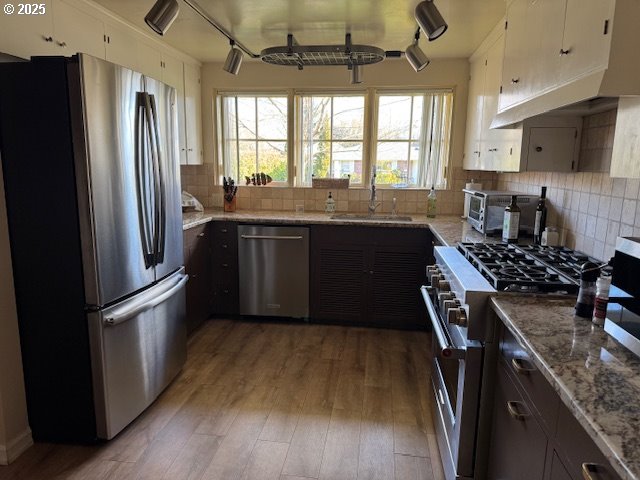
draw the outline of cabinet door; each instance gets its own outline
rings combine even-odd
[[[98,19],[61,0],[56,0],[54,4],[54,44],[55,54],[69,56],[80,52],[88,54],[98,58],[105,59],[105,30],[104,23]]]
[[[53,44],[53,0],[42,0],[36,5],[44,5],[44,14],[32,15],[19,14],[19,4],[14,4],[15,11],[11,15],[0,13],[0,51],[8,54],[27,59],[37,55],[53,55],[55,51]],[[33,4],[24,4],[26,8],[31,8]]]
[[[184,92],[184,70],[182,61],[166,53],[162,53],[162,60],[163,64],[162,79],[163,82],[175,88],[177,92],[178,106],[178,125],[180,160],[180,164],[187,164],[186,126]]]
[[[494,480],[510,479],[531,480],[543,480],[547,443],[547,437],[504,369],[499,367],[497,372],[495,396],[494,401],[493,426],[489,460],[488,478]]]
[[[482,120],[482,132],[484,147],[481,154],[487,159],[483,166],[488,170],[495,170],[499,169],[499,163],[500,156],[504,154],[505,147],[503,138],[505,135],[505,130],[491,130],[491,124],[498,110],[498,104],[502,74],[502,62],[504,54],[504,38],[500,37],[491,47],[488,52],[486,60],[486,68],[484,98]]]
[[[424,284],[424,267],[427,263],[427,243],[422,247],[374,247],[371,266],[369,294],[370,302],[368,321],[398,328],[424,326],[426,317],[425,307],[420,292],[420,286]]]
[[[530,135],[528,147],[526,171],[541,171],[545,172],[554,171],[558,172],[560,171],[569,172],[573,170],[575,154],[577,147],[577,129],[572,127],[557,127],[551,128],[538,127],[530,129]]]
[[[547,476],[548,480],[573,480],[560,460],[556,452],[554,450],[552,457],[549,475]]]
[[[530,98],[550,88],[557,86],[560,57],[559,53],[562,42],[565,16],[566,0],[529,0],[527,12],[526,34],[528,41],[528,49],[526,61],[526,80],[521,83],[521,89],[522,100]]]
[[[202,164],[203,160],[201,142],[201,98],[200,75],[200,67],[184,63],[184,71],[185,113],[185,123],[187,154],[187,164]]]
[[[606,68],[608,64],[611,39],[611,21],[613,17],[615,0],[567,0],[567,7],[563,41],[562,46],[563,54],[561,58],[560,82],[564,83],[592,71]]]
[[[137,58],[138,71],[149,77],[162,81],[163,74],[162,61],[162,53],[156,48],[143,42],[139,42],[137,51],[138,59]]]
[[[468,98],[467,120],[465,138],[465,144],[464,169],[480,170],[480,143],[482,127],[482,117],[484,97],[485,71],[485,58],[480,58],[470,64],[470,76]]]
[[[217,314],[225,314],[234,315],[239,314],[239,278],[237,224],[230,222],[213,222],[211,226],[212,238],[212,261],[213,295],[214,299],[213,312]]]
[[[186,294],[187,328],[190,333],[205,320],[211,312],[212,295],[211,260],[211,253],[208,224],[204,224],[185,231],[184,236],[185,271],[190,277],[187,287]]]
[[[107,38],[106,49],[106,60],[133,70],[138,70],[138,58],[137,53],[138,39],[130,30],[123,26],[118,26],[114,24],[106,23],[105,30]]]
[[[527,21],[526,17],[529,0],[514,0],[508,9],[507,16],[507,28],[505,32],[505,50],[503,63],[502,82],[502,91],[499,101],[499,109],[503,110],[517,103],[520,99],[521,86],[526,80],[524,77],[524,70],[526,66],[528,52],[529,38],[527,38]]]

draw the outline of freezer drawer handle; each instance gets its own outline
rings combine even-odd
[[[302,240],[304,236],[288,236],[266,235],[241,235],[241,239],[245,239],[268,240]]]
[[[116,326],[136,316],[145,311],[155,307],[163,302],[172,296],[185,285],[189,277],[188,275],[183,275],[175,285],[149,301],[141,304],[136,304],[130,309],[105,318],[104,323],[107,326]]]

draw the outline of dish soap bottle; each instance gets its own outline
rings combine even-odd
[[[335,211],[335,202],[332,196],[332,192],[330,191],[328,195],[328,197],[325,203],[325,212],[328,213],[334,213]]]
[[[436,204],[437,200],[436,193],[434,185],[433,184],[427,198],[427,217],[430,218],[435,218],[436,216]]]
[[[511,204],[506,207],[503,220],[503,227],[502,240],[507,243],[518,243],[520,216],[521,211],[517,204],[517,195],[511,195]]]

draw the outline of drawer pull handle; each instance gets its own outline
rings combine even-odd
[[[516,84],[520,82],[520,78],[518,77],[516,78],[512,78],[511,82],[512,84]]]
[[[227,244],[223,244],[221,245],[223,249],[227,249],[228,247],[228,245]]]
[[[517,358],[513,358],[511,362],[514,369],[517,373],[524,375],[528,375],[536,371],[536,369],[531,367],[527,367],[524,360]]]
[[[221,266],[224,268],[228,268],[228,264],[227,263],[223,263]]]
[[[522,413],[520,406],[524,406],[522,402],[512,401],[507,401],[507,408],[510,416],[519,421],[525,421],[530,415],[527,413]]]
[[[221,233],[226,233],[229,231],[225,228],[223,228],[222,230],[221,228]]]
[[[191,274],[191,278],[194,279],[198,277],[198,274]]]
[[[229,292],[230,291],[226,289],[224,290],[223,291],[224,294],[228,294]]]
[[[607,469],[603,466],[599,464],[591,463],[582,463],[581,468],[584,480],[591,480],[606,479],[611,477],[607,473]]]
[[[200,233],[196,236],[200,237],[204,237],[205,235],[205,233],[203,232]]]

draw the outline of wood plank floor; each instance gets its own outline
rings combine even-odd
[[[36,444],[9,467],[0,467],[0,480],[28,479],[119,480],[149,479],[194,480],[301,480],[306,479],[349,480],[439,480],[444,478],[429,409],[430,399],[426,385],[429,371],[428,352],[430,338],[427,333],[303,324],[254,323],[244,321],[210,320],[190,338],[188,362],[180,375],[151,407],[112,441],[98,446],[79,446]]]

